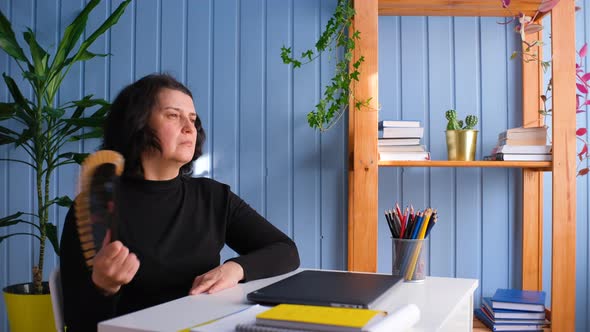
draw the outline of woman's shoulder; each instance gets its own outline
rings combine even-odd
[[[209,190],[220,190],[225,191],[229,190],[229,186],[226,184],[215,180],[210,178],[202,177],[192,177],[186,176],[182,179],[191,187],[196,188],[201,188]]]

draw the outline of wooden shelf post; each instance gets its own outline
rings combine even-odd
[[[543,173],[533,170],[524,168],[523,172],[522,219],[523,226],[522,233],[522,290],[542,290],[543,232]],[[543,73],[540,61],[522,61],[523,123],[525,127],[539,126],[545,124],[539,112],[542,108],[542,102],[539,96],[543,94]],[[542,40],[542,32],[527,35],[527,41]],[[538,58],[542,60],[542,48],[538,47]]]
[[[353,271],[376,272],[377,268],[378,192],[378,155],[376,143],[378,136],[377,122],[378,118],[378,0],[358,0],[353,2],[356,13],[353,24],[355,29],[360,32],[360,40],[357,41],[352,63],[361,55],[366,59],[360,66],[361,76],[359,82],[354,82],[351,88],[353,98],[349,102],[349,200],[348,223],[348,269]],[[365,106],[360,110],[355,109],[355,100],[366,100],[371,98],[369,110]]]
[[[552,35],[551,41],[552,57],[553,107],[553,159],[552,188],[553,192],[552,209],[552,295],[551,299],[552,323],[552,331],[575,331],[575,322],[576,302],[575,298],[576,278],[576,152],[576,90],[575,65],[576,61],[575,38],[575,1],[560,1],[551,13]]]

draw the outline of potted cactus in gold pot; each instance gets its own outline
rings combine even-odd
[[[457,119],[457,114],[455,110],[449,109],[445,114],[448,121],[446,133],[446,137],[448,156],[448,160],[467,161],[471,161],[475,160],[476,147],[477,143],[477,135],[478,131],[474,129],[478,122],[477,116],[473,115],[467,115],[465,121]]]

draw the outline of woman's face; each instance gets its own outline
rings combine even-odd
[[[194,106],[192,98],[181,91],[164,88],[158,93],[158,100],[150,116],[149,125],[155,133],[159,140],[162,152],[159,155],[158,162],[168,165],[174,165],[180,167],[192,160],[194,153],[197,136],[197,132],[194,124],[197,116]],[[158,155],[157,151],[152,153]]]

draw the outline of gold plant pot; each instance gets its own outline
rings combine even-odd
[[[477,143],[477,130],[446,130],[446,138],[448,154],[448,160],[463,161],[471,161],[475,160],[476,147]]]

